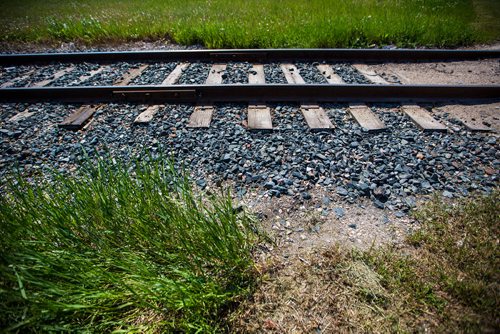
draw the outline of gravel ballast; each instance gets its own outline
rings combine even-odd
[[[140,156],[147,149],[154,154],[161,152],[168,156],[172,153],[179,164],[183,164],[192,171],[193,177],[201,188],[227,180],[232,182],[238,195],[244,195],[250,186],[270,196],[294,196],[308,201],[308,191],[314,187],[323,187],[333,195],[353,203],[360,197],[369,197],[377,207],[404,211],[415,205],[415,196],[436,191],[449,198],[465,195],[472,191],[488,192],[498,185],[498,171],[500,164],[497,138],[493,135],[472,133],[457,125],[448,133],[425,133],[416,128],[403,114],[388,107],[377,106],[372,108],[388,126],[388,131],[372,135],[364,131],[351,119],[343,105],[322,105],[337,128],[331,132],[309,132],[297,105],[272,105],[272,111],[275,130],[271,132],[251,132],[246,129],[246,110],[244,105],[217,104],[210,129],[191,129],[186,126],[194,106],[188,105],[169,105],[161,109],[150,124],[143,126],[132,126],[133,119],[147,107],[113,103],[97,111],[89,128],[83,131],[74,132],[58,129],[56,124],[78,106],[51,105],[47,104],[24,105],[4,104],[0,127],[0,171],[2,178],[17,165],[27,174],[54,167],[67,172],[83,155],[83,150],[91,155],[108,150],[112,155],[126,159]],[[34,115],[15,123],[7,120],[26,108]]]
[[[174,69],[178,64],[174,62],[169,63],[158,63],[148,64],[148,66],[141,75],[132,80],[131,85],[158,85],[162,83],[165,79]]]
[[[227,181],[234,185],[235,192],[241,197],[251,188],[271,197],[291,196],[307,202],[311,199],[311,190],[320,187],[339,199],[355,204],[358,198],[370,198],[376,207],[399,211],[407,210],[415,205],[417,196],[438,192],[448,198],[462,196],[474,191],[489,192],[497,186],[500,163],[497,138],[495,134],[471,133],[447,115],[434,115],[451,129],[445,133],[425,133],[418,129],[399,109],[399,105],[376,105],[371,108],[386,124],[387,131],[373,134],[365,131],[348,115],[347,105],[329,104],[322,105],[336,127],[333,131],[310,132],[297,104],[270,104],[274,130],[269,132],[257,132],[247,130],[246,104],[216,104],[212,122],[208,129],[194,129],[186,127],[195,106],[186,104],[162,106],[151,123],[134,127],[133,120],[148,106],[124,104],[109,104],[100,106],[87,128],[76,132],[60,129],[56,126],[80,105],[39,104],[3,104],[0,119],[0,177],[4,178],[18,166],[27,176],[53,167],[64,172],[72,170],[85,154],[92,156],[106,151],[117,157],[128,159],[143,155],[147,150],[153,154],[173,155],[178,163],[187,166],[200,188],[210,187]],[[111,85],[129,70],[142,64],[117,63],[105,65],[75,64],[75,70],[53,82],[52,86],[73,85],[78,78],[103,66],[102,71],[84,81],[82,85]],[[159,85],[178,63],[153,63],[139,76],[132,81],[133,85]],[[247,84],[251,63],[230,63],[222,75],[222,84]],[[204,84],[212,63],[192,63],[181,75],[178,84]],[[369,84],[368,80],[349,64],[332,64],[332,68],[347,84]],[[295,63],[307,84],[326,84],[326,80],[317,68],[317,63]],[[55,67],[19,67],[19,74],[35,68],[35,77],[24,80],[17,85],[49,79],[56,71],[69,65],[60,64]],[[267,83],[287,84],[279,63],[267,63],[264,68]],[[16,70],[2,67],[2,77],[11,78]],[[28,112],[18,121],[9,121],[13,116],[24,111]]]
[[[191,64],[183,73],[179,79],[177,84],[204,84],[207,77],[209,73],[211,67],[211,63],[203,63],[197,62]]]

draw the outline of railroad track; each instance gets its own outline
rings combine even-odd
[[[217,50],[113,52],[0,55],[0,103],[36,102],[78,103],[82,106],[71,113],[58,126],[69,129],[81,129],[104,103],[125,103],[147,104],[147,108],[135,119],[134,123],[152,122],[161,105],[172,103],[195,103],[195,107],[187,126],[194,128],[209,128],[214,112],[214,102],[247,102],[247,127],[251,130],[273,130],[273,119],[268,102],[298,102],[302,114],[310,130],[332,130],[335,126],[323,109],[322,103],[341,102],[349,103],[349,113],[366,131],[382,131],[387,127],[369,107],[368,103],[399,103],[403,112],[420,128],[427,131],[447,131],[447,127],[434,118],[417,103],[454,102],[494,102],[500,100],[500,85],[423,85],[405,84],[398,80],[388,80],[371,69],[370,63],[391,62],[425,62],[494,59],[500,58],[500,50],[478,51],[438,50],[355,50],[317,49],[311,50]],[[489,131],[488,127],[481,124],[464,121],[464,125],[473,131]],[[341,72],[353,73],[358,82],[347,82]],[[312,79],[303,77],[303,67],[314,73]],[[143,81],[143,77],[155,78]],[[236,73],[238,78],[231,78]]]

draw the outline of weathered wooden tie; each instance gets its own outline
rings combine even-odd
[[[22,81],[28,78],[36,71],[34,70],[30,70],[24,74],[4,83],[0,85],[0,88],[8,88],[13,86],[18,82]]]
[[[281,68],[284,74],[286,79],[289,84],[305,84],[304,80],[301,76],[299,72],[299,71],[295,65],[286,63],[288,64],[281,64]]]
[[[65,75],[74,69],[74,66],[71,66],[64,69],[60,70],[53,74],[51,78],[43,80],[32,85],[32,87],[42,87],[46,86],[52,82],[56,80]]]
[[[318,105],[314,104],[301,104],[300,109],[310,129],[313,131],[330,130],[335,128],[335,127],[330,120],[326,114],[323,108]]]
[[[161,84],[162,85],[171,85],[177,83],[177,82],[184,71],[186,69],[189,67],[189,63],[182,63],[177,65],[174,69],[165,79]]]
[[[358,123],[358,124],[369,132],[373,132],[382,131],[386,129],[385,125],[371,110],[367,105],[363,104],[351,104],[349,108],[349,112]],[[345,83],[340,76],[336,74],[331,66],[327,64],[321,64],[317,66],[317,67],[329,84],[345,84]]]
[[[250,103],[248,106],[247,121],[248,119],[248,128],[251,130],[273,130],[270,108],[264,104]],[[250,84],[265,84],[265,79],[264,66],[260,64],[254,64],[249,73],[248,80]]]
[[[226,69],[226,64],[213,64],[206,79],[206,84],[221,84],[223,79],[222,77]]]
[[[370,81],[375,84],[392,84],[390,83],[380,76],[374,71],[366,64],[353,64],[353,67],[365,77]]]
[[[73,113],[67,117],[64,121],[58,124],[59,127],[70,130],[77,130],[81,129],[88,120],[92,117],[96,110],[97,110],[98,106],[88,105],[83,105]]]
[[[163,105],[151,105],[146,108],[142,113],[138,115],[134,121],[134,124],[145,124],[149,123],[158,112]],[[171,73],[165,78],[161,84],[162,86],[176,84],[183,72],[189,65],[189,63],[182,63],[177,65]]]
[[[9,119],[8,118],[8,122],[18,122],[28,118],[35,114],[35,112],[30,112],[29,109],[27,109],[23,111],[18,113]]]
[[[382,131],[386,129],[384,122],[380,120],[378,116],[365,104],[351,104],[349,107],[349,111],[352,116],[358,123],[361,127],[365,129],[369,132],[375,132]]]
[[[195,128],[206,128],[210,126],[210,125],[214,110],[213,104],[196,105],[194,110],[189,119],[188,127]],[[226,64],[214,64],[211,68],[208,76],[206,80],[206,84],[221,84],[223,79],[222,76],[226,68]]]
[[[318,70],[320,71],[325,78],[329,84],[344,84],[344,82],[340,76],[334,72],[333,67],[327,64],[319,64],[321,65],[317,65]]]
[[[271,130],[273,129],[271,116],[270,109],[267,105],[259,104],[250,104],[248,107],[248,112],[247,116],[248,122],[248,128],[251,130]]]
[[[107,68],[102,66],[95,70],[92,70],[89,72],[81,76],[76,80],[71,83],[72,84],[80,83],[88,80],[94,76],[102,72],[102,71]]]
[[[300,107],[301,112],[310,130],[315,131],[327,130],[334,129],[335,127],[330,120],[322,107],[315,103],[310,103],[306,104],[301,104]],[[305,82],[296,66],[292,64],[281,64],[281,68],[284,74],[286,79],[289,84],[305,84]]]
[[[264,66],[261,64],[254,64],[250,70],[249,71],[248,80],[249,84],[265,84],[265,77]]]
[[[481,109],[486,110],[495,108],[489,105],[481,105],[476,104],[474,105],[447,105],[445,108],[445,112],[449,112],[451,117],[457,120],[463,125],[471,132],[489,132],[494,130],[489,126],[483,123],[483,119],[481,115]],[[437,112],[441,113],[444,111],[440,108],[434,108]],[[463,113],[456,113],[454,109],[463,110]]]
[[[136,68],[133,68],[127,71],[121,78],[114,82],[115,87],[116,86],[125,86],[129,84],[131,82],[137,77],[141,75],[144,70],[149,66],[147,65],[142,65]]]
[[[424,131],[434,131],[445,132],[448,130],[447,127],[436,120],[425,110],[421,107],[417,105],[403,105],[402,108],[403,112],[419,127]]]
[[[188,127],[195,128],[208,128],[210,125],[214,110],[213,105],[199,105],[195,106],[194,110],[189,119]]]
[[[152,105],[147,107],[145,111],[138,115],[134,121],[134,124],[142,124],[149,123],[157,113],[159,111],[160,107],[163,107],[163,105]]]
[[[491,132],[492,128],[487,126],[482,123],[482,120],[469,120],[462,118],[458,116],[454,116],[470,131],[475,132]]]

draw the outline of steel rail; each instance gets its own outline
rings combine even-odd
[[[284,61],[304,61],[351,62],[355,61],[366,62],[401,62],[418,61],[422,62],[439,61],[458,61],[500,58],[500,50],[448,50],[426,49],[308,49],[205,49],[201,50],[138,51],[92,52],[56,53],[6,54],[0,54],[0,66],[35,64],[45,64],[57,62],[62,63],[97,62],[103,63],[110,62],[162,62],[185,61],[210,61],[214,62],[231,61],[246,61],[261,62]]]
[[[193,102],[248,102],[253,101],[274,102],[303,102],[307,101],[326,102],[340,102],[344,101],[355,102],[396,102],[409,101],[428,102],[443,101],[500,100],[500,85],[364,85],[288,84],[284,85],[278,84],[250,85],[231,84],[227,85],[181,85],[159,86],[110,86],[68,87],[14,88],[8,88],[0,89],[0,102],[76,102],[80,103],[103,102],[160,103]]]

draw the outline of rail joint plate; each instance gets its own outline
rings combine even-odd
[[[222,61],[259,61],[263,61],[267,59],[267,53],[263,52],[210,52],[210,56],[213,60]]]
[[[168,100],[191,101],[197,99],[197,93],[195,89],[179,89],[177,90],[117,90],[112,92],[114,96],[123,99],[127,101],[140,101],[163,100]]]

